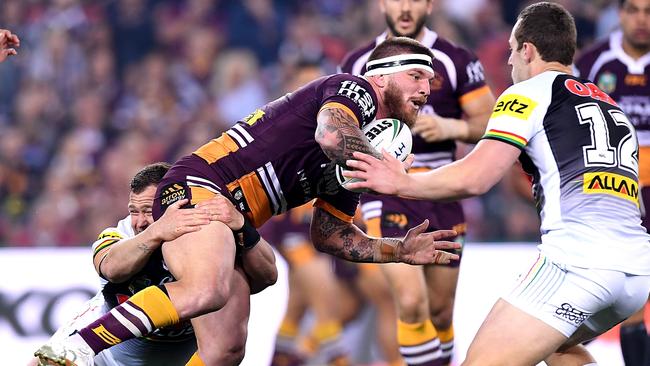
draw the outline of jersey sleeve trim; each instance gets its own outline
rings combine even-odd
[[[499,130],[492,129],[487,131],[485,135],[481,138],[486,139],[491,139],[500,141],[508,143],[520,149],[524,149],[529,141],[520,136],[513,133]]]
[[[100,252],[104,249],[120,241],[120,239],[110,238],[100,242],[94,246],[93,253],[93,258]]]
[[[319,198],[314,201],[314,206],[322,209],[326,211],[344,222],[353,223],[353,216],[348,215],[341,211],[322,199]]]
[[[360,125],[357,117],[351,109],[345,105],[341,103],[335,102],[329,102],[325,104],[320,108],[319,112],[325,109],[331,109],[329,108],[339,109],[343,110],[345,112],[351,116],[352,116],[358,126]]]
[[[490,86],[485,85],[481,87],[473,90],[462,95],[459,99],[460,105],[462,106],[482,96],[487,94],[491,91],[489,87]]]

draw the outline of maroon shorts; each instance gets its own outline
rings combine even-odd
[[[189,155],[177,161],[165,175],[158,186],[154,200],[152,210],[154,220],[159,219],[168,207],[174,203],[182,199],[189,199],[189,203],[184,207],[190,207],[199,202],[212,197],[217,194],[221,194],[230,199],[233,203],[237,204],[226,187],[225,183],[207,163],[202,159],[193,155]],[[238,208],[243,211],[241,207]]]
[[[361,199],[361,209],[363,216],[363,220],[366,225],[368,234],[373,236],[396,237],[403,237],[409,229],[421,223],[426,219],[430,220],[427,231],[432,231],[444,229],[455,229],[460,235],[454,240],[463,243],[466,226],[464,214],[460,202],[436,202],[409,200],[400,198],[367,194],[362,194]],[[454,267],[459,266],[460,261],[454,261],[448,265]],[[451,251],[462,256],[462,248]]]

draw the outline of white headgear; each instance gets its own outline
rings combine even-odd
[[[368,61],[366,65],[366,71],[364,76],[371,76],[395,73],[414,68],[421,69],[433,73],[432,60],[430,56],[422,54],[400,54],[398,55],[390,56],[376,60]]]

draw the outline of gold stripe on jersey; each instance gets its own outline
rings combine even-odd
[[[340,109],[347,113],[348,114],[354,119],[358,126],[360,125],[358,120],[356,116],[352,110],[345,105],[337,102],[328,102],[320,108],[319,113],[324,110],[327,109]]]
[[[193,153],[205,160],[209,164],[211,164],[233,152],[237,151],[239,148],[235,141],[229,136],[224,132],[220,137],[212,140],[202,146]]]
[[[232,192],[240,187],[250,210],[248,217],[251,221],[254,227],[258,228],[268,220],[272,215],[271,204],[261,182],[255,172],[251,172],[232,182],[227,185],[228,190]]]
[[[646,146],[644,147],[639,147],[639,168],[638,166],[639,172],[639,183],[643,186],[650,186],[650,146]]]
[[[201,186],[189,186],[191,196],[191,200],[190,204],[194,205],[200,202],[205,201],[212,198],[218,194]]]
[[[352,223],[353,221],[353,217],[344,213],[333,206],[327,202],[319,198],[314,201],[314,206],[322,209],[326,211],[332,215],[345,222]]]
[[[459,98],[459,102],[461,106],[462,106],[468,103],[477,99],[478,98],[491,92],[490,88],[486,85],[483,85],[485,86],[473,90],[464,94]]]

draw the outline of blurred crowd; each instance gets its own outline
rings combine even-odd
[[[326,73],[333,73],[345,52],[376,37],[386,27],[375,0],[3,0],[0,4],[0,27],[9,29],[21,38],[19,54],[0,66],[0,246],[55,246],[88,245],[100,231],[126,215],[125,198],[129,194],[128,181],[141,166],[153,161],[172,161],[203,144],[261,105],[285,93],[292,83],[292,70],[306,62],[319,64]],[[519,9],[530,2],[519,0],[435,0],[436,9],[428,25],[443,36],[475,51],[485,66],[488,82],[496,96],[510,84],[507,37]],[[470,241],[537,240],[539,227],[536,214],[518,177],[505,180],[486,196],[466,201]],[[580,48],[609,33],[617,24],[617,0],[564,0],[560,2],[576,16]]]

